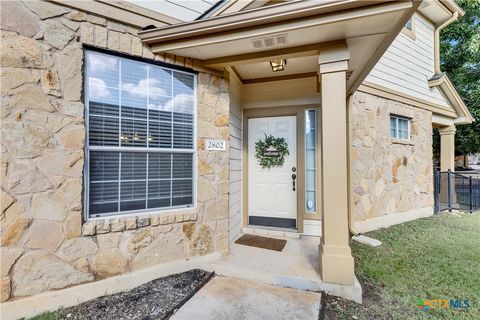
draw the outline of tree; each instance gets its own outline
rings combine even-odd
[[[442,31],[440,44],[441,52],[441,69],[446,72],[475,118],[475,123],[468,125],[461,125],[457,127],[456,140],[456,154],[461,155],[480,153],[480,0],[457,0],[456,3],[465,10],[465,15],[456,22],[450,25]]]

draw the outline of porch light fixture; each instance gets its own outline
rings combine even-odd
[[[270,61],[270,66],[271,64],[272,70],[273,72],[282,71],[284,70],[287,63],[286,59],[277,59],[279,60],[274,60]]]

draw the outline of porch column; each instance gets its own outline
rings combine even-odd
[[[447,126],[439,128],[440,136],[440,168],[441,172],[450,170],[455,172],[455,134],[456,130],[455,126]]]
[[[348,127],[346,95],[346,72],[348,68],[349,53],[346,45],[321,51],[319,55],[319,65],[321,88],[321,96],[322,124],[319,139],[322,143],[321,163],[322,175],[322,189],[323,235],[319,249],[321,275],[323,281],[327,282],[350,285],[354,284],[354,263],[349,243],[348,211],[349,213],[348,166],[347,158],[348,144],[347,131]]]

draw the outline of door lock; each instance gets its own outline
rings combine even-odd
[[[293,186],[293,191],[296,191],[295,182],[297,176],[294,172],[294,174],[292,174]]]

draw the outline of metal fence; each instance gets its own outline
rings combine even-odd
[[[434,175],[435,214],[436,213],[447,210],[451,211],[456,210],[467,211],[472,212],[480,209],[480,176],[477,174],[469,174],[452,172],[450,171],[444,172],[436,171]]]

